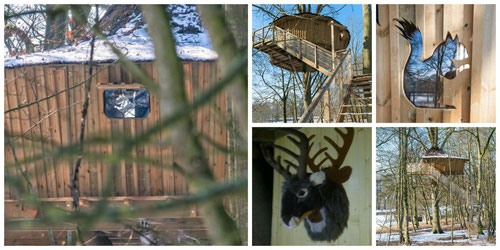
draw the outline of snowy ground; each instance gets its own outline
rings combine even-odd
[[[417,232],[410,231],[410,238],[411,244],[416,246],[421,245],[451,245],[451,232],[449,227],[444,226],[442,230],[446,231],[442,234],[431,234],[431,228],[418,229]],[[469,240],[468,234],[466,230],[454,230],[453,234],[454,238],[453,243],[457,245],[480,245],[493,246],[496,244],[489,243],[486,241],[487,235],[487,231],[484,231],[484,235],[480,235],[478,240],[474,234]],[[389,238],[389,233],[377,233],[376,240],[378,245],[386,245]],[[398,232],[393,232],[390,236],[390,245],[399,244],[399,237]]]

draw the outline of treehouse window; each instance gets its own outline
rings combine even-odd
[[[104,91],[104,112],[107,117],[112,118],[143,118],[147,116],[150,111],[150,97],[149,92],[145,89],[109,89]]]

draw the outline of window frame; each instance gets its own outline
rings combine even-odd
[[[127,83],[116,84],[112,82],[108,83],[101,83],[97,85],[98,93],[99,96],[98,99],[102,104],[100,108],[99,106],[99,112],[103,112],[101,113],[108,119],[115,119],[119,120],[132,119],[147,119],[150,115],[152,112],[152,107],[151,103],[152,103],[150,91],[143,85],[138,83],[127,84]],[[144,90],[148,91],[149,95],[149,111],[146,116],[142,117],[110,117],[106,114],[105,109],[106,102],[104,94],[106,90],[121,90],[119,89],[130,90]]]

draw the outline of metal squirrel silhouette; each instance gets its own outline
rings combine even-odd
[[[458,71],[453,60],[462,60],[468,57],[465,47],[459,42],[457,34],[453,40],[450,33],[447,34],[446,39],[437,46],[431,56],[427,59],[421,60],[423,47],[423,41],[421,32],[413,23],[406,20],[393,19],[401,26],[395,25],[401,31],[400,35],[408,41],[411,47],[411,51],[405,66],[404,72],[403,83],[405,95],[414,106],[420,108],[449,109],[456,109],[451,105],[438,103],[442,96],[443,92],[443,82],[442,77],[449,79],[454,79],[459,71],[469,66],[461,67]]]
[[[348,180],[353,169],[348,166],[341,167],[353,140],[354,128],[346,128],[347,132],[334,128],[343,140],[342,147],[325,135],[324,138],[338,153],[336,160],[328,154],[326,147],[319,150],[310,158],[310,150],[313,145],[314,134],[308,138],[305,134],[294,129],[283,128],[278,130],[287,134],[287,138],[299,148],[299,155],[289,149],[275,144],[261,147],[265,160],[280,174],[285,178],[282,188],[281,217],[283,224],[290,229],[299,225],[303,219],[309,238],[314,241],[334,241],[341,235],[346,227],[349,216],[349,201],[345,190],[341,184]],[[296,160],[296,164],[285,159],[286,168],[282,166],[280,155],[275,160],[272,154],[273,147],[289,155]],[[315,163],[320,155],[326,156],[319,163]],[[330,164],[325,168],[320,168],[328,160]],[[291,167],[296,168],[296,175],[290,172]],[[308,166],[312,173],[307,173]]]

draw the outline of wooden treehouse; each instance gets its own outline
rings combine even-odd
[[[76,45],[5,60],[4,76],[5,104],[5,149],[5,176],[16,178],[25,173],[33,188],[32,192],[44,204],[49,204],[72,211],[73,207],[70,185],[76,158],[72,157],[40,157],[72,144],[78,143],[86,81],[89,77],[88,56],[76,57],[73,51],[89,51],[88,41]],[[138,208],[184,198],[190,195],[189,184],[180,172],[170,167],[174,161],[179,162],[175,144],[171,142],[171,130],[167,127],[152,136],[148,143],[135,146],[129,154],[134,158],[151,159],[147,161],[123,160],[113,167],[106,160],[120,152],[121,146],[110,142],[106,143],[86,145],[84,151],[93,156],[84,156],[78,178],[81,211],[90,209],[102,199],[106,188],[111,189],[111,196],[107,198],[111,207],[129,206]],[[138,136],[156,125],[164,118],[156,95],[148,90],[144,84],[116,62],[116,58],[101,41],[97,39],[95,51],[97,59],[93,65],[94,76],[91,81],[90,100],[86,122],[85,138],[105,137],[118,138]],[[228,155],[215,147],[227,147],[228,135],[226,128],[226,93],[222,92],[207,104],[191,113],[198,132],[206,138],[203,144],[213,174],[217,180],[223,181],[234,175]],[[50,245],[48,226],[40,222],[38,208],[27,204],[14,186],[5,184],[4,191],[5,245]],[[158,235],[172,244],[186,244],[178,240],[182,234],[198,239],[201,244],[210,244],[207,227],[197,206],[192,205],[182,208],[144,213],[124,221],[133,227],[141,220],[147,220]],[[189,100],[208,89],[220,78],[214,51],[201,47],[192,56],[188,50],[179,55],[185,74],[185,86]],[[125,37],[123,44],[118,36],[112,42],[128,47],[129,57],[156,83],[158,73],[151,42],[136,44]],[[104,231],[115,245],[140,245],[139,236],[121,223],[100,221],[91,226],[90,231]],[[56,245],[66,244],[75,232],[75,224],[61,223],[50,226]],[[202,59],[196,56],[203,50],[207,51]],[[23,162],[31,158],[36,160]]]
[[[469,194],[462,188],[461,188],[450,180],[449,175],[464,175],[464,166],[468,159],[464,158],[450,156],[443,154],[436,154],[434,155],[425,155],[421,157],[421,161],[417,163],[409,163],[407,171],[409,175],[420,175],[429,177],[438,183],[440,183],[444,188],[448,189],[457,197],[468,203],[470,202],[475,203],[475,197],[473,202]]]
[[[469,232],[477,232],[477,221],[478,213],[477,198],[475,193],[465,190],[450,179],[450,175],[464,175],[464,165],[468,160],[467,158],[455,157],[444,154],[438,154],[423,155],[419,163],[409,163],[407,167],[407,173],[410,175],[417,175],[426,176],[436,182],[449,191],[456,197],[462,200],[470,210],[468,221]]]
[[[353,70],[351,52],[347,47],[350,40],[350,34],[346,27],[330,17],[309,13],[302,13],[295,15],[286,15],[279,18],[268,25],[253,32],[252,38],[253,48],[268,54],[272,65],[294,72],[320,72],[328,76],[323,87],[299,120],[299,122],[308,121],[316,117],[325,122],[371,122],[371,74],[363,75],[359,77],[353,75]],[[315,110],[321,100],[324,106],[321,110]]]

